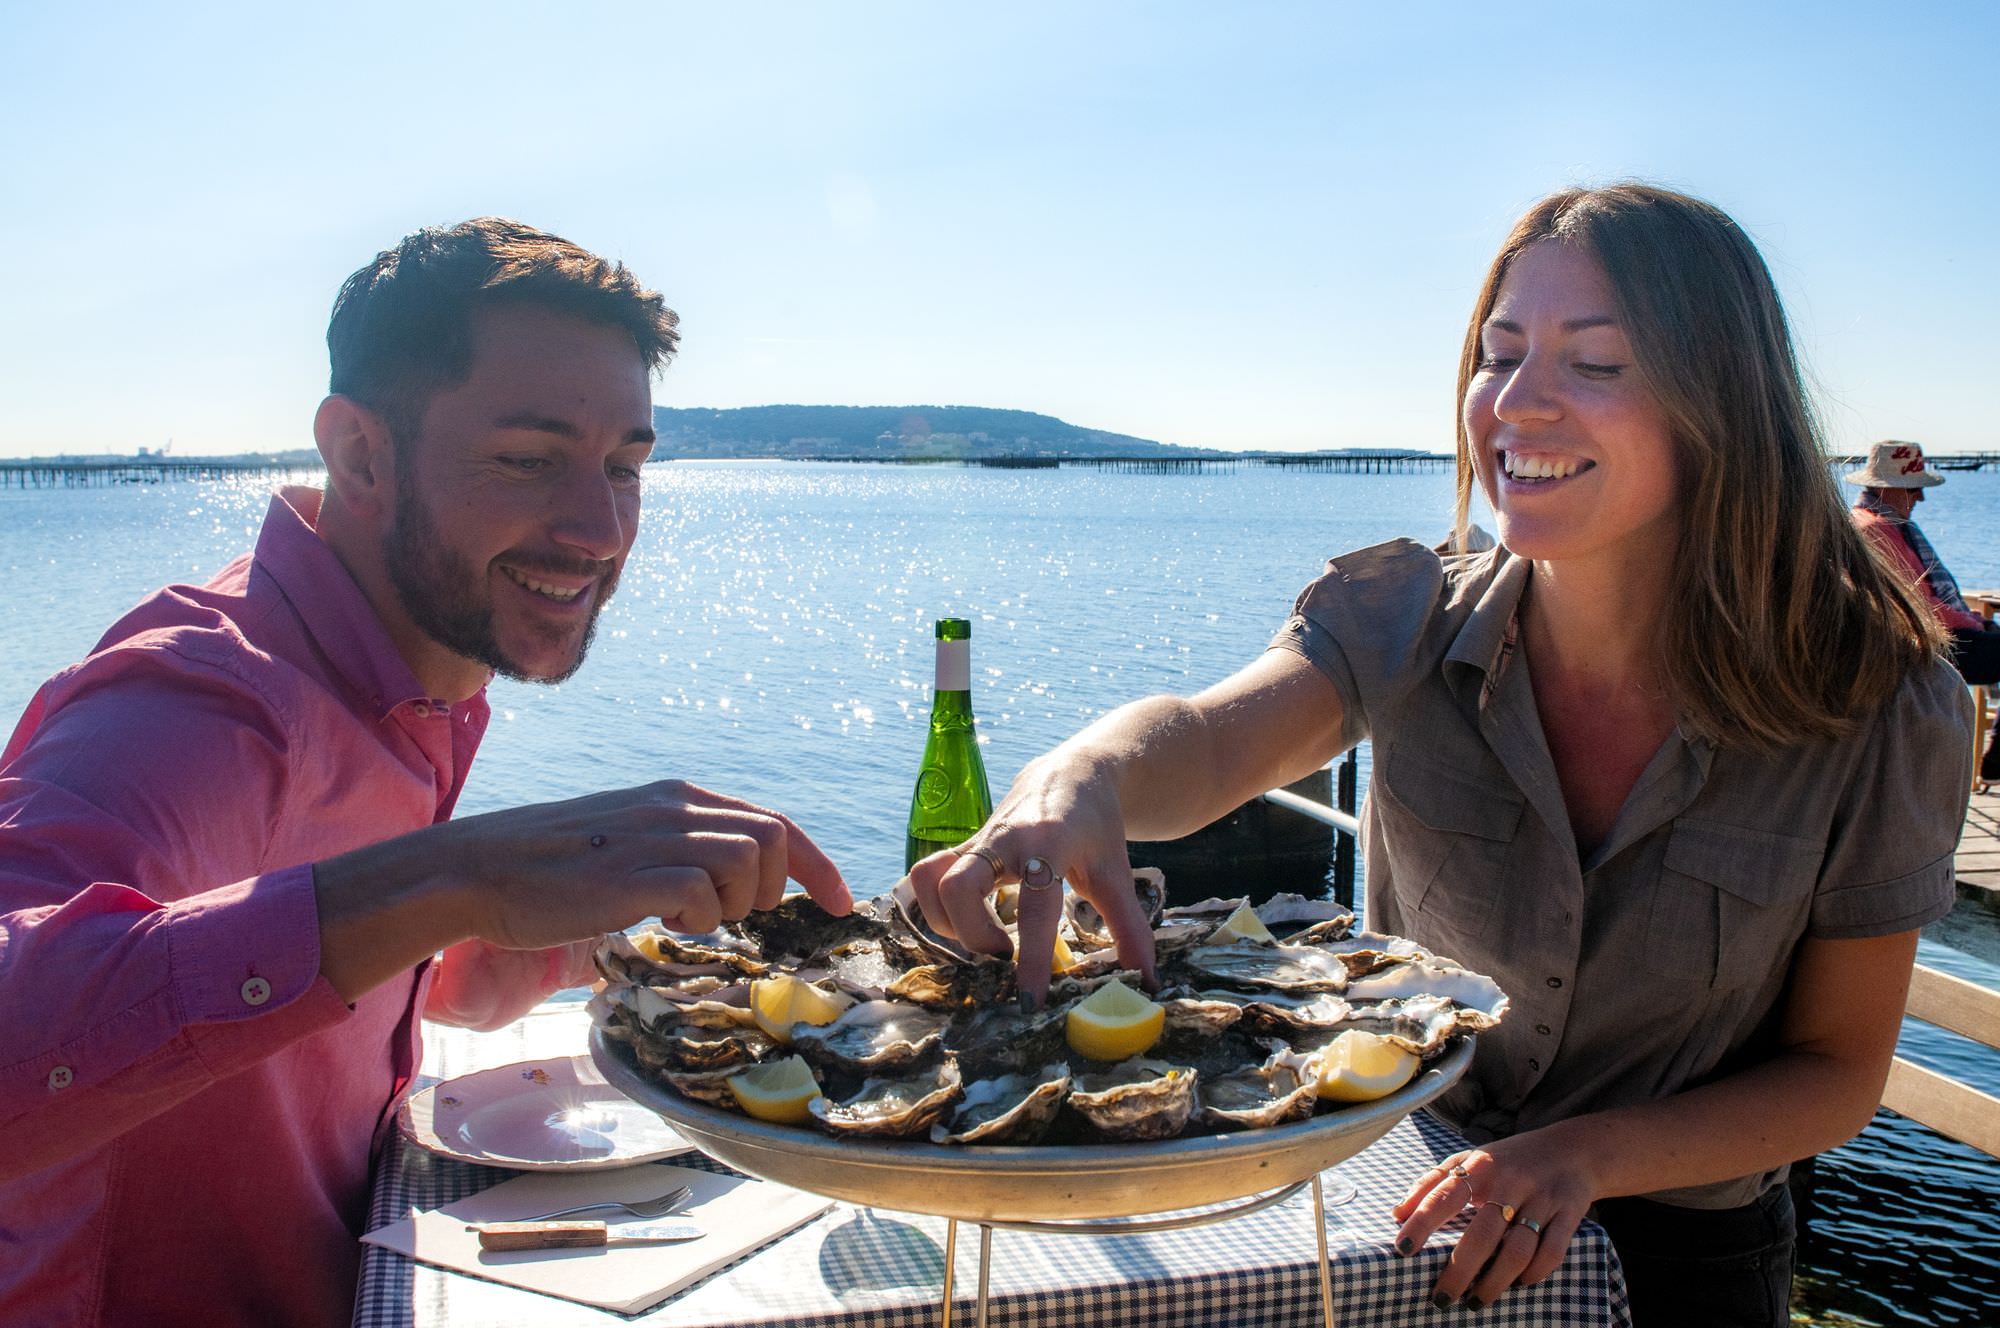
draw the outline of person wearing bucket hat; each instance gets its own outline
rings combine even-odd
[[[1862,487],[1853,507],[1854,521],[1880,553],[1914,585],[1950,636],[1949,659],[1970,685],[2000,684],[2000,628],[1968,606],[1956,581],[1912,518],[1913,507],[1924,500],[1924,489],[1944,483],[1946,477],[1928,468],[1921,447],[1911,441],[1887,440],[1871,444],[1864,466],[1845,475],[1846,482]],[[1981,761],[1981,780],[2000,780],[2000,725],[1996,725]]]

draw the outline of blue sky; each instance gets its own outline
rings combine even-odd
[[[1989,4],[1189,4],[651,4],[317,6],[43,6],[0,0],[0,363],[0,456],[173,445],[184,454],[305,445],[325,376],[324,323],[338,282],[406,230],[487,212],[513,215],[625,260],[683,314],[686,345],[655,395],[671,405],[963,403],[1021,408],[1170,442],[1217,447],[1449,446],[1454,358],[1477,278],[1514,215],[1550,188],[1639,176],[1707,195],[1758,238],[1784,292],[1836,446],[1901,435],[1943,451],[2000,448],[1986,401],[2000,342],[1989,307],[1999,290],[2000,6]]]

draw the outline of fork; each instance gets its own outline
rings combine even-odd
[[[691,1197],[691,1188],[683,1185],[668,1193],[653,1199],[634,1202],[608,1201],[576,1206],[516,1220],[534,1222],[602,1210],[620,1210],[635,1217],[652,1218],[664,1215]]]

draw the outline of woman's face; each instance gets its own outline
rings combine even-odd
[[[1480,360],[1464,398],[1464,421],[1477,476],[1497,519],[1499,540],[1516,555],[1537,560],[1592,559],[1613,567],[1662,566],[1675,554],[1677,487],[1674,453],[1665,412],[1641,379],[1626,332],[1618,324],[1611,287],[1594,257],[1572,246],[1541,240],[1516,255],[1482,329]]]

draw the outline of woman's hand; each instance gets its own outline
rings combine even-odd
[[[1064,882],[1099,909],[1109,925],[1122,964],[1153,981],[1153,939],[1149,921],[1135,891],[1127,853],[1125,824],[1114,781],[1102,768],[1082,754],[1059,749],[1027,765],[985,827],[963,846],[927,857],[914,865],[908,875],[924,915],[936,929],[981,953],[1008,955],[1013,943],[994,920],[986,900],[1000,883],[1020,881],[1018,980],[1031,1001],[1039,1004],[1050,985],[1053,949],[1061,916]]]
[[[1401,1224],[1396,1244],[1398,1254],[1415,1253],[1441,1227],[1469,1206],[1478,1209],[1433,1288],[1433,1304],[1441,1309],[1462,1299],[1470,1309],[1484,1308],[1513,1286],[1539,1283],[1558,1267],[1596,1194],[1596,1184],[1579,1162],[1576,1150],[1539,1129],[1456,1154],[1423,1175],[1391,1213]]]

